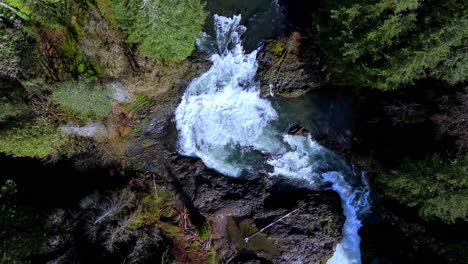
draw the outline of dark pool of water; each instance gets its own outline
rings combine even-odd
[[[262,41],[280,36],[286,31],[286,25],[284,22],[284,16],[276,2],[272,0],[208,0],[206,7],[210,14],[206,22],[204,31],[210,35],[214,35],[213,28],[213,15],[216,14],[229,17],[240,14],[242,15],[242,20],[241,24],[249,28],[243,37],[244,43],[244,48],[249,52],[259,47]]]
[[[323,89],[312,91],[303,96],[290,99],[286,99],[279,96],[269,98],[280,116],[276,125],[280,130],[287,131],[292,125],[299,125],[310,131],[314,138],[319,140],[323,139],[328,140],[342,141],[349,137],[351,132],[353,123],[352,96],[349,89],[334,87],[328,87]]]

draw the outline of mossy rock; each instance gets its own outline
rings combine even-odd
[[[273,240],[262,233],[260,233],[251,238],[247,242],[245,238],[259,230],[258,229],[252,219],[248,219],[238,220],[232,217],[227,217],[227,237],[228,241],[234,243],[239,250],[245,249],[253,251],[260,255],[262,255],[267,258],[270,258],[276,255],[280,254],[280,252]]]

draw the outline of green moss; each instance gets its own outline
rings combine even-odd
[[[333,255],[332,253],[331,255],[327,255],[323,257],[322,258],[320,262],[322,264],[326,264],[328,261]]]
[[[43,122],[25,122],[18,126],[6,128],[0,131],[0,152],[16,157],[23,157],[44,158],[58,153],[59,147],[65,142],[66,138],[57,128]]]
[[[21,14],[26,16],[27,17],[32,14],[31,13],[32,11],[30,7],[26,5],[24,0],[5,0],[5,3],[13,7],[18,10]]]
[[[83,77],[88,78],[98,76],[102,74],[102,69],[97,66],[92,64],[87,57],[76,45],[77,41],[71,34],[67,34],[63,42],[58,48],[58,51],[60,55],[59,62],[59,71],[68,73],[74,78]]]
[[[275,57],[280,57],[283,53],[285,49],[285,43],[283,41],[277,40],[279,41],[275,41],[271,47],[270,50]]]
[[[5,120],[11,118],[17,117],[30,112],[30,107],[29,109],[28,105],[23,102],[14,102],[6,100],[2,100],[2,98],[0,98],[0,122]]]
[[[17,8],[25,15],[29,16],[35,22],[48,27],[52,28],[56,28],[63,27],[69,24],[71,20],[71,14],[72,0],[8,0],[7,3],[9,3],[13,6]]]
[[[211,232],[210,227],[208,223],[205,223],[199,227],[196,228],[196,230],[197,236],[200,241],[206,241],[210,238],[211,234]]]
[[[334,230],[333,231],[333,227],[330,221],[327,221],[327,223],[324,228],[326,234],[328,235],[332,235]]]
[[[101,119],[107,116],[112,111],[113,97],[111,90],[95,83],[82,81],[70,81],[62,83],[53,91],[52,98],[60,107],[64,111],[72,115],[76,114],[85,119]]]
[[[135,101],[129,106],[129,110],[133,111],[138,109],[145,108],[149,106],[153,103],[145,94],[137,94],[135,98]]]
[[[228,240],[234,243],[238,249],[246,249],[251,250],[257,252],[262,252],[268,255],[273,256],[279,254],[279,251],[274,242],[269,239],[266,235],[262,233],[258,234],[252,238],[247,242],[245,240],[246,237],[252,234],[257,231],[257,228],[252,220],[248,219],[243,220],[238,223],[231,217],[227,217],[227,236]]]
[[[143,197],[139,202],[138,207],[131,222],[131,226],[134,228],[138,228],[145,225],[150,225],[160,221],[161,218],[169,219],[175,217],[176,213],[174,209],[173,201],[170,197],[170,193],[162,187],[155,185],[155,191]]]
[[[96,5],[102,15],[103,15],[106,20],[110,22],[114,25],[116,25],[116,22],[115,17],[110,4],[110,0],[96,0]]]
[[[221,261],[218,256],[216,251],[213,246],[208,249],[208,264],[216,264],[221,263]]]

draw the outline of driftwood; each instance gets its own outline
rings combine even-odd
[[[291,215],[300,209],[301,208],[296,208],[296,209],[279,218],[268,225],[257,231],[250,235],[245,238],[244,239],[247,244],[249,240],[257,235],[275,224],[280,221]]]

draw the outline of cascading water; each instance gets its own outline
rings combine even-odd
[[[343,238],[328,263],[361,263],[359,231],[361,225],[360,216],[368,210],[368,188],[364,176],[355,172],[353,167],[346,163],[344,159],[320,145],[310,137],[285,135],[273,126],[279,115],[269,101],[260,97],[258,84],[255,80],[257,65],[256,59],[257,51],[245,54],[239,38],[246,29],[240,25],[241,15],[230,18],[215,15],[216,40],[210,46],[218,52],[210,57],[213,64],[209,70],[191,82],[176,111],[176,123],[179,134],[179,150],[181,154],[200,158],[209,167],[229,176],[237,176],[253,170],[252,157],[260,155],[268,158],[262,160],[264,167],[270,166],[270,176],[281,176],[306,180],[311,188],[335,190],[340,196],[346,220],[343,229]]]

